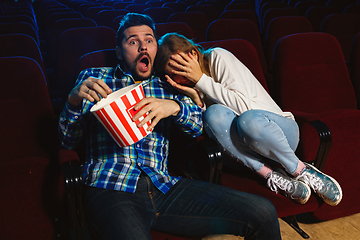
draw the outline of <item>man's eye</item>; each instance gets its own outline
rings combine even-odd
[[[151,39],[146,41],[148,42],[146,43],[152,43],[154,41]]]
[[[136,43],[135,39],[134,41],[133,41],[128,42],[132,45],[136,44]]]

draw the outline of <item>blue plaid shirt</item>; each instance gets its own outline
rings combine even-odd
[[[90,111],[91,107],[95,104],[85,99],[81,109],[77,109],[67,104],[60,116],[59,123],[59,135],[62,146],[68,149],[76,148],[84,137],[86,138],[86,160],[84,172],[84,176],[85,184],[94,187],[117,190],[134,193],[142,169],[149,176],[156,187],[161,191],[165,193],[178,181],[179,177],[170,176],[168,171],[167,164],[168,150],[169,144],[168,140],[170,131],[171,119],[186,134],[195,137],[199,136],[202,132],[202,110],[189,98],[180,94],[166,82],[157,77],[153,77],[143,82],[145,96],[158,98],[175,100],[180,106],[180,113],[175,117],[171,116],[160,121],[151,133],[141,140],[131,146],[125,147],[119,147],[105,129]],[[114,91],[135,83],[130,73],[122,71],[119,66],[116,68],[90,68],[81,72],[76,83],[79,84],[89,77],[93,77],[103,79],[108,86]],[[117,78],[115,73],[119,74],[121,77]]]

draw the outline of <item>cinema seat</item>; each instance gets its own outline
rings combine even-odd
[[[4,113],[0,119],[0,127],[2,135],[0,142],[0,159],[2,167],[0,171],[0,179],[3,183],[0,208],[1,216],[0,222],[2,226],[1,239],[25,239],[34,240],[43,239],[70,238],[69,230],[70,225],[67,219],[67,214],[64,202],[64,187],[60,165],[64,162],[74,160],[73,155],[68,155],[65,150],[60,154],[58,146],[57,127],[57,120],[54,115],[48,93],[44,74],[38,63],[31,58],[23,57],[0,57],[0,68],[2,76],[2,85],[0,99]],[[9,91],[9,89],[16,89],[16,91]]]
[[[343,191],[343,198],[341,203],[335,207],[324,204],[311,213],[319,220],[328,220],[345,216],[360,212],[360,207],[357,203],[360,187],[359,181],[353,181],[360,167],[359,159],[360,155],[360,141],[359,137],[360,131],[359,123],[360,119],[360,112],[356,107],[356,100],[354,91],[345,62],[340,44],[333,35],[325,33],[314,33],[298,33],[281,38],[275,48],[274,59],[274,92],[275,99],[282,109],[293,112],[300,127],[300,143],[296,153],[304,161],[308,162],[318,158],[322,138],[328,139],[324,147],[322,160],[314,163],[317,167],[327,174],[335,178],[341,186]],[[324,129],[328,128],[328,131],[321,133],[317,137],[311,125],[319,125]]]

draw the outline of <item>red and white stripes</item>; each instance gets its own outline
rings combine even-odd
[[[150,122],[139,128],[136,126],[146,115],[146,114],[139,119],[135,122],[131,119],[137,112],[133,108],[139,101],[145,97],[144,94],[143,89],[141,84],[137,85],[134,85],[134,88],[118,97],[113,101],[102,108],[93,112],[97,118],[107,130],[120,147],[128,146],[140,140],[151,132],[146,130],[150,123]],[[119,94],[117,91],[112,94]]]

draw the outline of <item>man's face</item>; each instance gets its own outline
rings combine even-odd
[[[157,51],[157,43],[154,34],[152,30],[149,26],[145,25],[140,25],[127,28],[124,32],[124,37],[121,43],[121,46],[118,46],[116,50],[118,58],[123,61],[123,70],[131,72],[135,80],[143,80],[148,79],[151,75],[153,71],[153,65],[154,61]]]

